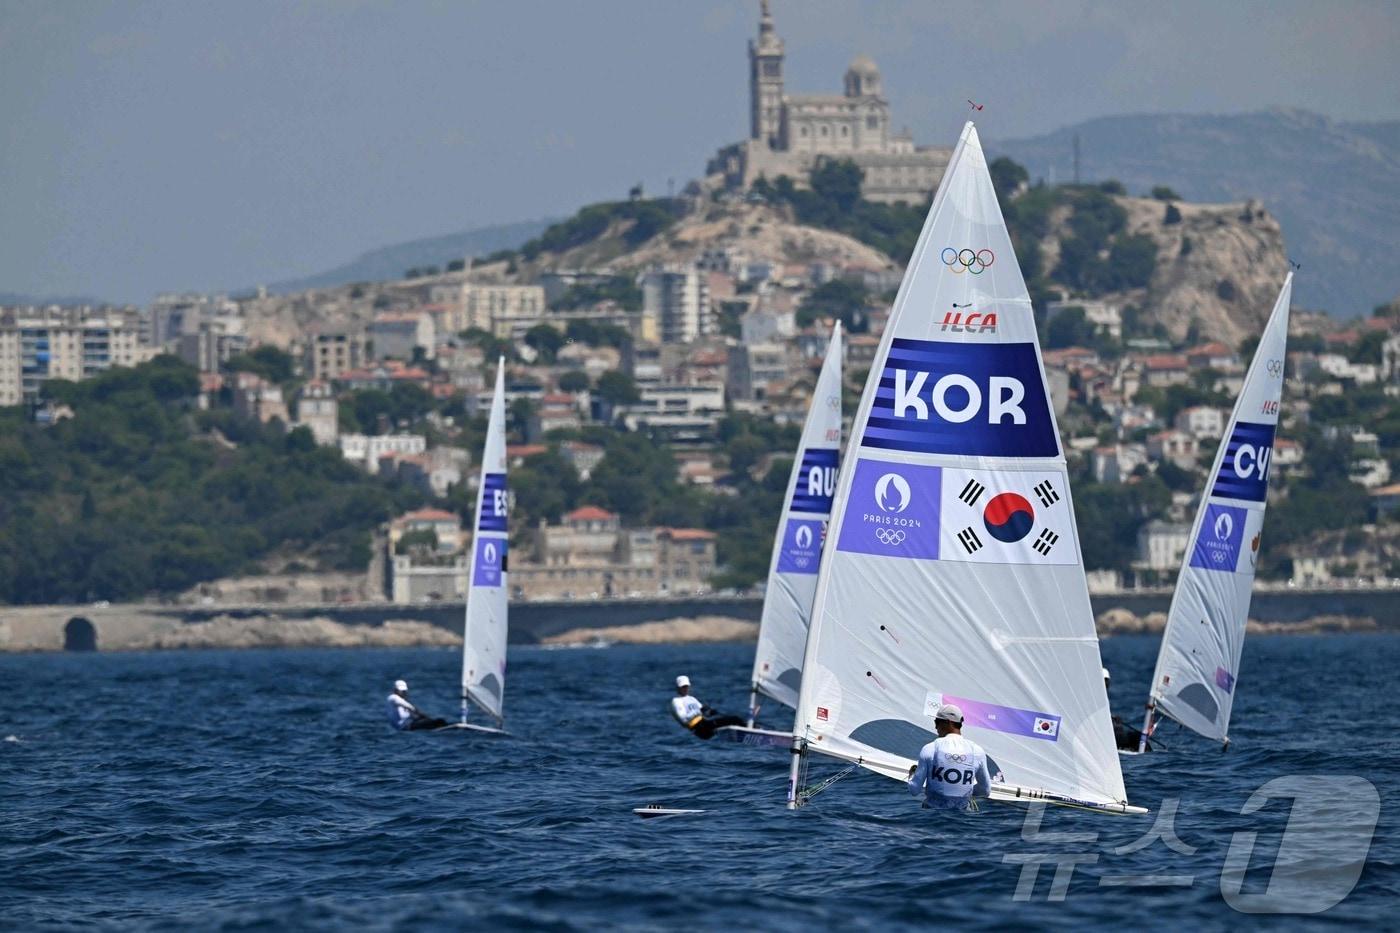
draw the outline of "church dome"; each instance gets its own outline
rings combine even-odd
[[[845,75],[845,93],[847,97],[858,98],[856,97],[881,96],[881,79],[879,70],[874,61],[866,55],[861,54],[856,56],[851,62]]]
[[[868,76],[873,77],[878,79],[880,73],[876,63],[869,57],[863,54],[860,54],[853,58],[848,67],[848,72],[864,77]]]

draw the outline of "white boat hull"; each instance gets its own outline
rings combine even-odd
[[[739,726],[724,726],[716,730],[715,738],[739,744],[758,747],[790,748],[792,741],[792,733]]]
[[[436,733],[447,732],[458,730],[463,730],[490,735],[499,736],[507,736],[510,734],[502,729],[484,726],[468,723],[452,723],[437,729],[430,730]]]

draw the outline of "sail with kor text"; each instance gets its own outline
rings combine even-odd
[[[905,780],[923,745],[935,738],[933,714],[942,703],[956,703],[966,716],[963,734],[985,748],[991,763],[994,799],[1040,800],[1108,812],[1145,812],[1128,804],[1116,750],[1066,470],[1037,341],[1032,309],[974,126],[968,123],[948,165],[892,309],[857,412],[837,486],[804,657],[793,741],[800,748],[852,762],[888,777]],[[803,798],[795,754],[790,802]]]

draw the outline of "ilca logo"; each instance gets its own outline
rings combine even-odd
[[[989,249],[954,248],[950,246],[943,249],[941,255],[942,262],[955,274],[969,273],[975,275],[981,274],[994,263],[995,257],[993,251]]]
[[[1265,363],[1265,368],[1268,375],[1275,378],[1279,378],[1283,375],[1284,369],[1284,361],[1280,359],[1268,359]]]
[[[959,304],[955,302],[951,311],[945,312],[941,324],[941,331],[956,333],[997,333],[997,316],[995,312],[982,313],[971,310],[971,303]]]

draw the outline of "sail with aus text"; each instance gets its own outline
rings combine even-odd
[[[1290,271],[1267,322],[1217,454],[1194,523],[1174,594],[1151,686],[1144,740],[1156,713],[1164,713],[1199,734],[1228,744],[1228,729],[1257,563],[1283,386],[1292,280]]]
[[[796,458],[793,465],[774,542],[751,681],[754,690],[792,708],[796,705],[810,614],[838,470],[842,417],[842,336],[839,322],[834,328],[811,400]],[[751,718],[757,704],[750,701]]]
[[[482,458],[472,542],[464,634],[462,681],[462,719],[466,721],[469,702],[500,722],[502,718],[504,681],[506,661],[508,599],[507,562],[509,504],[505,434],[504,385],[504,358],[498,364]]]
[[[965,715],[964,735],[983,746],[993,763],[993,798],[1035,799],[1114,812],[1143,812],[1126,804],[1063,456],[1036,338],[1032,309],[974,127],[969,122],[949,163],[893,307],[858,410],[840,475],[812,613],[793,741],[893,778],[905,780],[923,745],[935,738],[933,714],[941,703],[957,703]],[[798,797],[796,767],[790,797]]]

